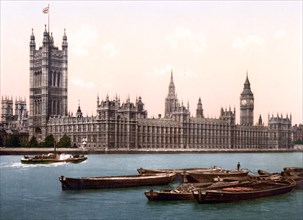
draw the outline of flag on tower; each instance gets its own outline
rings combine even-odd
[[[49,6],[44,8],[42,9],[44,10],[42,10],[44,14],[47,14],[49,10]]]

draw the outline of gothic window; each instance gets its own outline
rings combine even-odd
[[[52,80],[51,85],[54,86],[55,86],[56,78],[56,72],[52,72]]]
[[[54,78],[54,72],[52,71],[50,72],[49,81],[49,85],[52,86],[53,86],[53,80],[54,82],[53,76]]]
[[[53,100],[51,106],[52,106],[51,110],[51,114],[54,115],[56,115],[55,110],[55,102],[57,101]]]
[[[61,115],[60,110],[61,112],[60,105],[60,101],[57,101],[57,115]]]
[[[57,87],[60,87],[61,81],[61,73],[59,73],[61,72],[57,73]]]

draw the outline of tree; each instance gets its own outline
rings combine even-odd
[[[59,147],[71,147],[71,141],[70,137],[69,137],[65,134],[64,134],[59,141],[57,145]]]
[[[7,147],[19,147],[20,145],[19,137],[18,136],[10,135],[9,135],[7,139]]]
[[[45,138],[44,143],[44,147],[54,147],[55,141],[54,137],[52,136],[54,135],[49,135]]]
[[[24,140],[20,141],[20,147],[29,147],[29,142],[27,140]]]
[[[29,142],[29,147],[38,147],[39,145],[37,140],[35,136],[32,136]]]
[[[300,139],[297,140],[292,143],[297,144],[303,144],[303,141]]]

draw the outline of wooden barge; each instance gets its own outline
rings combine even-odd
[[[58,179],[61,182],[62,190],[79,190],[92,189],[115,188],[137,187],[142,186],[163,185],[171,183],[174,179],[176,175],[175,173],[162,173],[164,174],[141,175],[137,175],[115,176],[109,176],[91,177],[71,178],[62,176]]]
[[[261,181],[251,181],[246,184],[242,184],[241,186],[227,187],[211,190],[207,190],[199,189],[193,192],[194,198],[200,203],[213,203],[232,202],[244,200],[258,199],[257,198],[273,196],[283,194],[292,191],[296,184],[295,180],[289,179],[288,180],[278,181],[271,181],[267,180]]]

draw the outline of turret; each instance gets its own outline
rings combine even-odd
[[[78,108],[76,114],[77,119],[78,118],[82,118],[83,116],[80,106],[80,105],[79,103]]]
[[[97,109],[99,105],[99,93],[97,96]]]
[[[263,123],[261,115],[260,115],[258,120],[258,124],[259,126],[263,126]]]
[[[202,101],[201,103],[201,99],[199,96],[199,98],[196,111],[196,117],[199,118],[204,118],[203,112]]]
[[[43,46],[46,46],[48,44],[49,40],[50,37],[48,32],[47,31],[46,26],[45,24],[45,29],[43,35]]]
[[[144,109],[144,102],[143,104],[142,99],[140,95],[136,102],[137,111],[140,112],[142,112]]]
[[[33,28],[32,30],[32,34],[30,38],[30,48],[31,50],[35,50],[36,46],[34,32]]]
[[[67,49],[68,45],[67,40],[66,31],[64,28],[64,33],[63,37],[62,48],[63,50]]]
[[[51,46],[54,46],[54,42],[52,33],[51,32],[50,39],[49,41]]]

